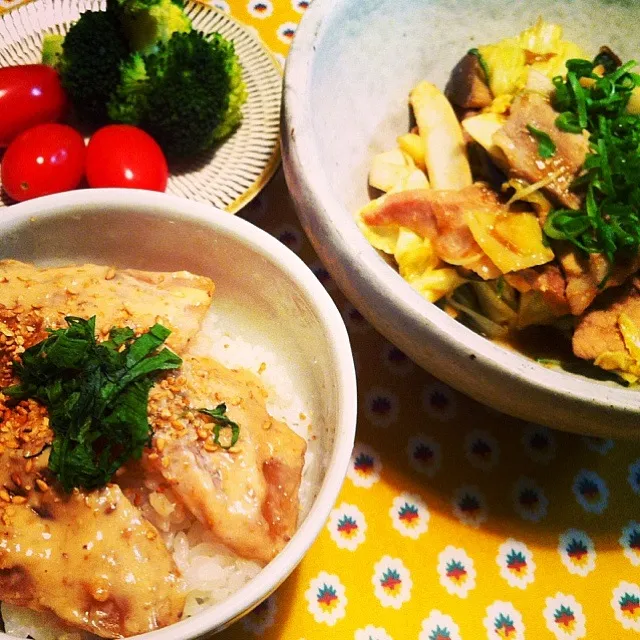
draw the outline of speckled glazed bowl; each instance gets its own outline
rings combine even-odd
[[[309,268],[292,252],[267,233],[244,220],[200,203],[149,191],[100,189],[76,191],[47,197],[12,206],[0,215],[0,259],[12,258],[44,265],[90,262],[130,268],[169,271],[185,269],[212,278],[216,285],[212,308],[228,334],[272,351],[292,382],[292,389],[310,410],[313,438],[305,475],[311,497],[300,518],[299,527],[285,549],[256,576],[232,596],[194,616],[160,630],[135,637],[146,640],[193,640],[206,637],[247,613],[269,595],[295,568],[323,527],[339,493],[347,469],[354,440],[357,402],[354,366],[346,329],[336,306]],[[15,638],[0,632],[0,640]]]
[[[394,147],[396,136],[407,131],[409,120],[407,97],[412,86],[425,77],[443,88],[451,68],[469,48],[515,34],[534,23],[538,15],[564,26],[566,38],[580,43],[589,52],[607,43],[625,60],[639,55],[635,26],[640,16],[640,4],[634,0],[511,1],[497,0],[314,0],[300,25],[288,59],[285,75],[283,122],[283,154],[287,180],[305,230],[329,272],[360,312],[382,333],[419,364],[453,386],[506,413],[559,428],[595,435],[640,437],[640,393],[561,371],[552,371],[531,360],[491,342],[468,329],[422,298],[378,255],[361,234],[353,220],[353,213],[369,200],[367,175],[372,154]]]

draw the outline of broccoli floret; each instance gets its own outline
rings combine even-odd
[[[57,68],[61,77],[61,82],[80,116],[95,123],[100,123],[107,118],[106,105],[120,81],[120,64],[131,55],[129,46],[121,31],[118,19],[110,10],[105,12],[84,12],[76,23],[72,25],[62,44],[62,54],[58,61]]]
[[[240,108],[246,97],[239,64],[232,44],[218,34],[208,37],[197,31],[186,33],[175,33],[167,43],[159,45],[157,53],[133,59],[123,66],[121,83],[109,105],[109,115],[113,120],[136,124],[148,131],[157,141],[169,157],[184,157],[209,149],[216,141],[229,134],[241,119]]]
[[[120,65],[120,82],[108,105],[108,115],[111,120],[126,124],[139,125],[144,115],[147,111],[147,94],[150,86],[144,59],[140,54],[136,53]]]
[[[226,68],[230,78],[230,88],[229,103],[226,111],[220,123],[213,132],[213,138],[215,142],[224,139],[234,131],[240,123],[242,119],[242,113],[241,109],[247,98],[246,86],[243,80],[242,73],[242,69],[238,57],[235,52],[232,42],[226,41],[228,63]]]
[[[159,45],[168,42],[174,33],[189,33],[192,29],[191,21],[184,12],[184,6],[181,0],[111,0],[119,12],[122,25],[130,44],[132,50],[145,54],[156,52]]]
[[[60,34],[45,34],[43,38],[42,53],[42,63],[57,69],[59,67],[63,52],[62,46],[64,41],[64,36]]]

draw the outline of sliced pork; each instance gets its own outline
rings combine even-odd
[[[544,96],[534,92],[518,95],[512,103],[510,115],[504,126],[493,135],[493,143],[501,149],[507,160],[510,177],[521,179],[533,184],[550,177],[555,177],[543,188],[563,206],[573,209],[580,209],[581,197],[570,189],[570,185],[583,166],[589,148],[587,137],[581,134],[575,134],[562,131],[556,127],[555,122],[558,114]],[[548,134],[557,149],[551,158],[542,158],[538,151],[538,142],[528,130],[528,125]]]
[[[364,209],[363,220],[366,224],[374,226],[395,224],[410,229],[420,236],[429,238],[433,242],[436,253],[442,260],[451,264],[464,266],[472,270],[485,279],[497,278],[501,273],[484,253],[475,240],[466,221],[465,212],[470,210],[477,211],[505,211],[492,190],[483,184],[478,183],[458,191],[429,189],[406,191],[388,195],[381,199],[380,206]]]
[[[150,453],[143,458],[143,463],[151,472],[160,472],[173,492],[200,521],[224,544],[243,557],[265,564],[283,548],[296,530],[298,511],[298,495],[306,446],[305,441],[282,423],[270,417],[265,406],[266,392],[256,377],[247,371],[227,369],[212,359],[189,357],[185,361],[178,377],[169,376],[167,383],[156,387],[150,395],[150,415],[154,430],[154,440]],[[214,409],[220,402],[226,405],[228,417],[239,425],[239,439],[233,447],[227,449],[215,443],[214,426],[210,418],[199,412],[200,408]]]
[[[640,269],[640,254],[630,258],[624,259],[618,258],[612,271],[606,279],[609,269],[609,264],[606,258],[601,254],[593,254],[585,255],[573,246],[567,244],[558,246],[556,251],[567,282],[566,291],[567,300],[572,314],[577,316],[582,315],[600,293],[611,287],[619,286],[630,276]]]
[[[185,349],[191,337],[196,333],[211,303],[214,285],[210,279],[183,271],[166,273],[114,268],[89,264],[54,268],[43,268],[13,260],[2,260],[0,264],[0,309],[17,310],[28,314],[32,309],[39,323],[48,328],[66,327],[65,316],[89,317],[97,315],[97,327],[104,335],[114,326],[128,326],[135,330],[145,331],[158,321],[172,331],[166,344],[179,353]]]
[[[572,342],[575,355],[583,359],[594,360],[603,353],[610,352],[626,352],[626,347],[618,323],[621,314],[625,314],[636,324],[640,327],[640,279],[634,277],[630,282],[619,288],[606,292],[600,301],[590,309],[578,320]]]
[[[504,275],[506,282],[523,294],[534,292],[539,294],[549,310],[552,317],[559,317],[568,314],[570,310],[566,295],[566,283],[561,271],[556,264],[547,264]]]

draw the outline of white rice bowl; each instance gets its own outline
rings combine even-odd
[[[158,530],[182,575],[186,596],[183,618],[191,616],[231,595],[259,573],[262,567],[258,563],[241,558],[220,543],[181,505],[167,497],[167,492],[157,493],[153,481],[145,481],[149,501],[142,508],[143,514]],[[300,520],[304,517],[313,500],[312,485],[309,476],[318,440],[313,435],[313,419],[295,391],[295,386],[286,368],[275,353],[233,335],[233,328],[213,311],[210,311],[190,349],[191,354],[212,357],[229,368],[246,369],[258,376],[268,394],[267,409],[272,417],[285,423],[308,442],[300,491]],[[72,630],[53,614],[2,603],[0,609],[6,633],[19,638],[31,638],[35,640],[95,640],[99,637],[89,633]]]

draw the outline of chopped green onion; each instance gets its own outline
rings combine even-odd
[[[577,114],[567,111],[560,114],[557,118],[555,122],[556,125],[560,130],[572,133],[581,133],[583,129],[580,124],[576,115]]]
[[[473,48],[468,51],[468,54],[476,56],[485,76],[485,81],[489,82],[490,75],[489,72],[489,68],[485,60],[480,52],[477,48]]]
[[[573,73],[568,73],[567,76],[576,102],[578,121],[579,125],[583,129],[587,128],[588,121],[587,116],[587,112],[585,92],[582,86],[580,85],[578,77]]]
[[[536,128],[532,124],[527,124],[527,129],[532,136],[538,141],[538,152],[539,156],[545,159],[553,157],[556,151],[556,146],[548,134]]]
[[[560,112],[555,123],[560,130],[577,134],[585,130],[589,133],[590,151],[585,160],[582,173],[573,182],[572,189],[585,194],[583,206],[578,210],[557,209],[550,213],[543,228],[545,236],[551,239],[568,241],[585,253],[598,253],[606,257],[612,269],[618,256],[627,257],[640,251],[640,116],[626,113],[626,107],[633,91],[640,86],[640,76],[632,71],[636,64],[633,60],[617,68],[610,64],[604,65],[605,73],[601,78],[593,69],[602,63],[598,57],[592,62],[576,59],[567,61],[567,78],[556,77],[553,81],[556,89],[553,105]],[[589,78],[590,82],[583,87],[580,83],[580,78]],[[604,287],[608,276],[599,284]]]

